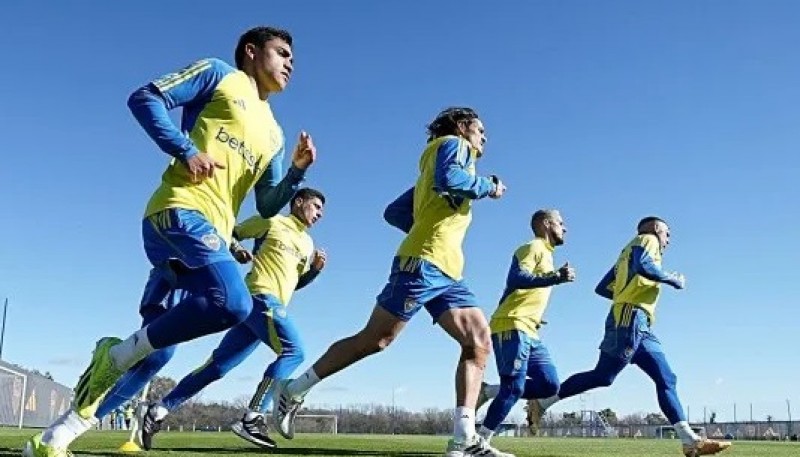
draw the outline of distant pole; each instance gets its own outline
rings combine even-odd
[[[687,405],[687,422],[691,423],[691,420],[690,407],[691,406]]]
[[[750,422],[753,422],[753,406],[751,402],[750,405]]]
[[[793,427],[792,418],[790,400],[788,399],[786,400],[787,406],[788,418],[789,422],[788,427],[788,434],[791,435],[793,430],[792,431]]]
[[[396,407],[395,398],[395,393],[396,389],[394,386],[392,389],[392,404],[391,425],[391,434],[395,434]]]
[[[734,407],[733,411],[734,415],[734,423],[738,422],[737,421],[737,413],[736,404],[734,403],[733,407]]]
[[[707,407],[704,406],[703,411],[703,423],[706,424],[707,422]]]
[[[2,355],[4,343],[4,339],[6,324],[6,320],[8,304],[8,298],[5,299],[3,314],[2,325],[2,329],[0,332],[0,360],[2,360]]]

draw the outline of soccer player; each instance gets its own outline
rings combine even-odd
[[[165,417],[212,382],[220,379],[246,359],[261,342],[271,348],[279,357],[268,366],[243,418],[232,427],[234,433],[248,441],[262,447],[273,448],[277,445],[267,434],[263,414],[269,405],[272,386],[275,380],[288,378],[304,359],[304,348],[296,327],[285,311],[294,291],[304,287],[313,281],[326,265],[326,254],[321,250],[315,250],[312,239],[307,232],[322,216],[325,198],[321,192],[308,188],[299,189],[292,202],[290,217],[278,215],[266,220],[256,215],[234,228],[234,237],[240,240],[255,239],[253,266],[246,279],[254,304],[253,310],[246,320],[229,330],[205,364],[181,380],[175,388],[158,403],[150,405],[143,418],[142,431],[142,444],[145,449],[151,449],[153,436],[160,431],[161,424]]]
[[[68,456],[67,447],[74,439],[92,426],[99,404],[124,373],[158,350],[230,328],[245,319],[252,309],[252,300],[228,246],[236,216],[247,193],[254,187],[257,210],[264,218],[272,217],[289,201],[304,177],[305,171],[316,159],[316,149],[310,136],[303,132],[292,156],[293,165],[280,181],[285,138],[266,98],[285,89],[293,70],[292,37],[287,31],[269,27],[256,27],[240,36],[235,52],[236,69],[218,59],[201,60],[177,72],[165,76],[135,91],[127,101],[133,115],[161,150],[173,157],[146,209],[142,225],[144,247],[149,260],[172,289],[184,290],[189,295],[174,307],[165,310],[126,339],[103,338],[97,342],[91,363],[76,385],[73,408],[48,429],[29,439],[22,455],[41,457]],[[169,118],[168,109],[183,107],[181,128],[176,127]],[[152,370],[138,370],[146,375],[133,380],[142,386],[152,377]]]
[[[483,123],[472,108],[455,107],[442,111],[428,127],[428,142],[419,161],[419,175],[415,186],[389,205],[385,213],[387,221],[407,233],[394,258],[388,283],[377,298],[377,302],[365,327],[353,336],[335,342],[318,361],[296,380],[276,383],[273,415],[278,431],[289,440],[294,436],[294,418],[308,391],[320,381],[368,356],[384,350],[398,335],[412,317],[424,306],[437,323],[461,345],[461,352],[456,375],[456,395],[457,403],[454,437],[448,444],[447,455],[451,457],[505,455],[493,449],[474,431],[474,411],[487,356],[490,351],[488,324],[473,295],[462,276],[464,262],[462,243],[472,216],[472,201],[486,197],[501,198],[506,187],[495,177],[476,176],[475,161],[482,156],[486,139]]]
[[[595,289],[596,293],[613,302],[606,321],[605,334],[600,347],[599,359],[594,369],[573,375],[562,384],[558,394],[544,399],[529,400],[529,414],[536,427],[544,411],[557,401],[577,395],[597,387],[610,386],[618,374],[629,364],[636,364],[654,381],[660,408],[682,441],[684,455],[690,457],[715,454],[729,447],[731,443],[704,439],[697,435],[689,426],[676,389],[677,378],[668,363],[661,344],[651,329],[655,319],[655,311],[661,284],[666,284],[678,289],[684,289],[685,277],[678,273],[665,271],[661,266],[663,253],[670,241],[670,229],[665,221],[657,217],[646,217],[640,221],[637,227],[638,235],[622,249],[615,265],[602,279]]]
[[[553,260],[553,250],[563,244],[567,230],[560,212],[553,209],[541,209],[532,215],[531,227],[535,236],[533,240],[519,247],[513,255],[504,290],[499,304],[490,321],[494,354],[501,381],[499,385],[483,384],[476,409],[490,398],[495,397],[488,409],[479,434],[489,441],[519,398],[546,398],[558,393],[559,381],[555,366],[546,347],[539,338],[538,331],[543,322],[542,317],[547,307],[552,286],[575,280],[575,270],[566,263],[556,271]]]

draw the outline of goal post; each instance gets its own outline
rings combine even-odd
[[[3,365],[0,365],[0,406],[0,425],[13,426],[20,428],[24,427],[25,406],[28,384],[28,376],[21,372],[14,370]]]
[[[300,433],[323,433],[338,434],[338,416],[333,414],[298,414],[295,418],[295,430]]]

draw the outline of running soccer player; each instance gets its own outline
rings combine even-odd
[[[161,150],[173,157],[146,209],[142,225],[144,248],[150,261],[172,288],[186,291],[186,298],[125,339],[103,338],[97,342],[91,363],[77,384],[72,409],[45,431],[32,437],[25,445],[23,456],[58,457],[69,455],[68,446],[78,436],[93,426],[100,403],[124,373],[158,350],[230,328],[245,319],[252,309],[252,301],[228,245],[237,214],[247,193],[254,187],[257,210],[264,218],[272,217],[289,201],[304,177],[305,171],[316,159],[316,149],[310,136],[303,132],[292,156],[293,165],[283,180],[278,183],[285,139],[267,101],[268,96],[286,88],[293,69],[292,36],[286,31],[269,27],[256,27],[240,36],[235,52],[236,69],[218,59],[201,60],[180,71],[165,76],[135,91],[127,101],[133,115]],[[168,109],[183,107],[182,124],[180,130],[169,120]],[[143,376],[136,379],[143,386],[150,378]],[[141,370],[151,377],[152,370]]]
[[[499,385],[482,384],[476,409],[494,396],[478,433],[489,442],[499,426],[520,398],[546,398],[558,393],[559,381],[556,368],[546,347],[539,338],[538,331],[543,322],[542,318],[548,304],[552,286],[575,280],[575,270],[566,263],[559,270],[554,269],[553,254],[554,248],[563,244],[567,230],[560,212],[552,209],[541,209],[532,215],[531,227],[535,236],[533,240],[519,247],[513,255],[504,290],[499,304],[490,321],[494,354],[501,381]]]
[[[162,423],[166,416],[213,382],[220,379],[246,359],[261,342],[271,348],[279,357],[268,366],[243,418],[232,426],[233,433],[260,447],[273,448],[277,445],[267,434],[263,415],[269,406],[273,381],[288,378],[304,359],[304,348],[297,329],[287,314],[286,308],[294,291],[303,288],[314,280],[326,265],[326,254],[321,250],[315,250],[312,239],[307,232],[322,216],[325,197],[317,190],[305,188],[299,190],[292,201],[290,216],[275,216],[268,220],[256,215],[234,228],[234,237],[240,240],[255,239],[253,265],[245,280],[253,297],[254,309],[246,320],[229,330],[206,363],[181,380],[175,388],[158,403],[150,405],[143,417],[142,432],[142,445],[147,450],[151,449],[153,436],[160,431]]]
[[[613,302],[606,321],[604,338],[600,346],[599,360],[593,370],[576,374],[564,381],[556,395],[543,399],[530,400],[528,404],[532,425],[537,426],[545,410],[557,401],[574,396],[595,388],[610,386],[618,374],[629,364],[635,364],[655,382],[659,407],[682,441],[684,455],[690,457],[715,454],[731,446],[730,442],[703,439],[692,430],[688,423],[676,389],[677,378],[668,363],[660,341],[652,331],[661,284],[667,284],[677,289],[684,289],[685,279],[682,274],[665,271],[662,267],[662,256],[670,241],[670,229],[665,221],[657,217],[646,217],[637,224],[638,234],[623,249],[615,265],[602,279],[595,289],[596,293]]]
[[[472,201],[486,197],[501,198],[506,188],[498,178],[475,176],[475,162],[482,156],[486,139],[483,123],[472,108],[455,107],[442,111],[428,127],[428,142],[419,161],[419,175],[415,186],[392,203],[385,213],[391,223],[407,233],[394,258],[388,283],[377,298],[377,303],[364,329],[352,336],[335,342],[318,361],[296,380],[277,382],[273,415],[278,431],[289,440],[294,437],[294,418],[308,391],[321,380],[387,347],[398,335],[411,317],[424,306],[437,323],[461,345],[461,352],[456,375],[456,414],[453,439],[448,443],[447,455],[452,457],[506,455],[490,447],[474,430],[474,410],[490,346],[488,323],[462,276],[464,262],[462,243],[472,216]]]

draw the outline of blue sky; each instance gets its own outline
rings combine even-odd
[[[0,296],[10,299],[4,359],[54,374],[57,380],[71,386],[87,362],[94,340],[105,334],[128,335],[138,324],[137,305],[149,266],[141,248],[140,217],[168,159],[142,132],[124,105],[129,93],[141,84],[206,56],[230,60],[239,33],[254,25],[271,24],[287,28],[295,34],[296,73],[287,91],[270,101],[292,144],[301,128],[311,132],[320,154],[307,182],[328,194],[326,217],[312,232],[318,245],[329,251],[329,267],[313,286],[297,294],[290,307],[313,359],[335,340],[361,328],[383,284],[401,234],[381,221],[383,206],[413,183],[426,123],[445,105],[473,105],[484,119],[489,141],[478,171],[498,174],[509,187],[505,199],[476,203],[474,221],[466,242],[467,276],[488,315],[497,303],[513,249],[530,238],[529,215],[540,206],[561,208],[569,228],[567,244],[556,252],[556,263],[568,260],[578,269],[578,281],[554,291],[543,335],[563,377],[594,365],[608,304],[591,292],[643,215],[658,214],[672,223],[673,240],[664,265],[687,274],[686,291],[664,290],[656,327],[679,378],[679,390],[693,420],[702,419],[703,407],[718,411],[720,420],[749,416],[749,402],[756,418],[786,418],[786,398],[799,405],[797,244],[800,159],[800,57],[800,5],[790,1],[524,2],[439,1],[376,2],[354,1],[236,2],[149,2],[98,4],[94,2],[14,2],[3,8],[0,49],[7,66],[0,76],[0,116],[5,134],[0,199],[5,216],[0,228]],[[317,404],[389,403],[395,390],[398,404],[411,409],[451,406],[457,347],[421,313],[391,349],[325,381],[308,399]],[[653,387],[644,374],[630,367],[613,387],[558,405],[555,410],[611,407],[622,413],[657,410]],[[272,355],[265,348],[203,394],[205,399],[232,399],[250,393]],[[222,335],[184,344],[163,374],[178,378],[202,362]],[[492,361],[486,378],[498,379]],[[250,201],[240,218],[256,211]]]

